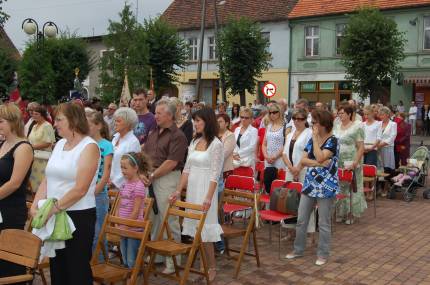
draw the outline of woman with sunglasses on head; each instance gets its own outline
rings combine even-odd
[[[233,153],[233,164],[235,168],[241,166],[245,166],[255,168],[255,164],[256,150],[258,138],[258,130],[251,125],[252,121],[252,109],[243,107],[240,112],[241,125],[234,130],[236,145],[235,149]]]
[[[306,170],[300,162],[303,155],[304,149],[309,140],[312,138],[312,130],[308,127],[307,120],[308,112],[304,109],[295,109],[292,114],[292,119],[296,128],[288,134],[286,138],[283,155],[283,160],[287,168],[286,181],[298,181],[303,183]]]
[[[334,200],[339,188],[338,181],[338,139],[332,134],[333,124],[333,117],[331,113],[325,110],[314,110],[312,113],[312,137],[306,145],[302,158],[300,163],[307,168],[299,205],[296,232],[296,237],[294,243],[294,250],[285,257],[288,259],[294,259],[303,256],[306,244],[307,232],[310,216],[317,203],[318,206],[318,214],[319,236],[316,265],[320,266],[326,264],[330,251],[331,229],[331,211]]]
[[[282,157],[284,141],[284,117],[281,113],[281,107],[276,103],[272,103],[269,108],[269,124],[267,125],[264,139],[262,147],[262,151],[263,153],[265,166],[264,175],[264,183],[266,192],[269,194],[272,182],[277,178],[278,170],[280,169],[284,169],[285,167]]]
[[[347,182],[341,182],[340,186],[341,191],[347,198],[338,201],[337,206],[337,215],[336,220],[340,222],[342,221],[348,224],[353,223],[353,217],[360,217],[361,215],[367,207],[367,205],[363,191],[363,168],[362,168],[364,149],[364,131],[361,120],[353,120],[354,108],[348,103],[342,103],[338,109],[338,113],[340,124],[335,125],[334,132],[339,141],[340,148],[339,161],[339,167],[343,169],[354,170],[357,191],[352,194],[352,211],[350,208],[350,191],[352,191],[351,183]],[[352,216],[349,214],[352,212]]]

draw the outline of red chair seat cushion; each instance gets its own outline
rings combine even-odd
[[[296,216],[292,215],[286,214],[276,211],[270,210],[262,210],[259,212],[260,214],[261,219],[269,221],[278,222],[279,222],[286,219],[294,218]]]
[[[260,202],[265,203],[269,203],[270,201],[270,195],[268,194],[261,194],[260,197]]]
[[[250,208],[246,206],[237,205],[233,204],[225,204],[223,207],[224,213],[228,214],[232,214],[230,213],[246,210]]]

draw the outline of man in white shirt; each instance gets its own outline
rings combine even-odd
[[[412,130],[412,135],[415,135],[416,133],[416,126],[417,112],[417,108],[414,101],[412,101],[411,104],[408,115],[409,115],[409,123],[411,124]]]
[[[107,110],[106,114],[104,117],[104,119],[107,124],[109,128],[110,135],[112,136],[114,133],[114,121],[113,116],[117,108],[117,105],[114,103],[110,103]]]

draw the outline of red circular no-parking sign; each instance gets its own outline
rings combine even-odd
[[[265,84],[263,88],[263,92],[264,96],[268,97],[269,98],[273,97],[276,93],[276,91],[277,89],[275,84],[270,82],[269,82]]]

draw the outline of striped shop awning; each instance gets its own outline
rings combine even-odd
[[[430,75],[426,75],[428,76],[413,76],[407,77],[403,80],[404,84],[426,84],[424,85],[430,84]]]

